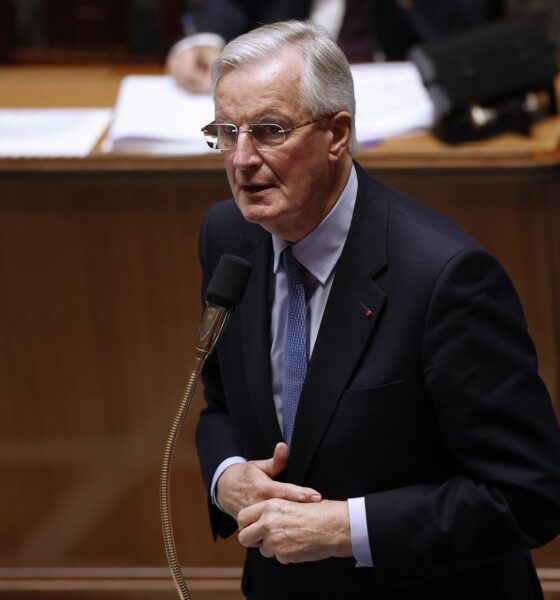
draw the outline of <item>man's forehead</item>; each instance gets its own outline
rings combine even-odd
[[[229,86],[236,86],[236,82],[240,82],[237,87],[245,87],[253,82],[257,85],[260,83],[266,83],[271,84],[278,79],[290,79],[295,82],[299,82],[303,75],[303,56],[300,50],[295,47],[287,46],[277,53],[269,57],[261,58],[249,61],[243,64],[231,66],[224,71],[216,87],[216,96],[220,93],[223,83],[227,82]]]
[[[216,87],[214,97],[216,117],[242,114],[261,121],[267,117],[276,118],[293,115],[301,106],[299,93],[302,77],[302,56],[296,49],[291,49],[269,59],[252,62],[228,69],[221,77]]]

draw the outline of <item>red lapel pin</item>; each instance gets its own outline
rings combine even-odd
[[[373,311],[363,303],[360,303],[360,305],[364,311],[365,316],[369,319],[370,318],[373,316]]]

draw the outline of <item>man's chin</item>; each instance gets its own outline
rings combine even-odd
[[[237,199],[237,204],[243,216],[248,222],[260,224],[274,218],[275,212],[273,203],[255,200],[253,197],[247,197],[247,195],[242,192]]]
[[[286,226],[287,221],[286,217],[282,212],[278,210],[278,206],[275,207],[268,204],[240,204],[238,201],[238,207],[245,220],[251,223],[258,225],[271,234],[290,241],[294,241],[298,238],[292,238],[290,231]]]
[[[267,222],[272,218],[271,214],[270,207],[261,206],[257,205],[246,205],[240,208],[242,215],[246,221],[256,224],[262,224]]]

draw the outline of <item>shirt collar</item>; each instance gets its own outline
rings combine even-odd
[[[323,286],[326,282],[334,268],[341,254],[351,223],[358,188],[357,175],[353,164],[351,171],[345,187],[335,205],[318,226],[298,242],[292,246],[294,255],[297,259]],[[290,244],[284,240],[273,235],[274,263],[274,273],[278,273],[281,253]]]

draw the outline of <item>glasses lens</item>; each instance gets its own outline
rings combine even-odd
[[[203,128],[204,137],[206,142],[210,148],[220,150],[226,150],[233,149],[236,145],[239,133],[238,127],[232,124],[217,123],[212,123]],[[248,130],[243,130],[243,133],[249,134],[257,148],[266,150],[281,145],[285,142],[285,130],[280,126],[276,124],[251,124]]]
[[[250,128],[251,130],[251,134],[257,147],[261,149],[266,149],[284,144],[285,138],[285,132],[283,128],[276,124],[251,124]]]
[[[206,143],[207,143],[210,148],[222,150],[225,149],[230,149],[234,147],[236,143],[238,131],[236,126],[232,124],[209,124],[203,130]]]

